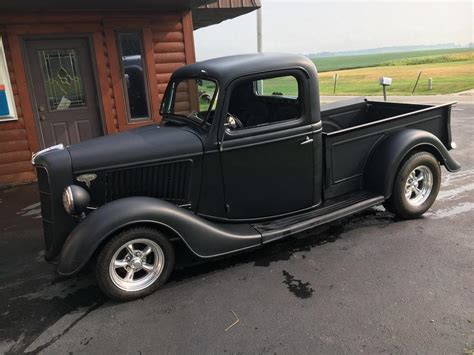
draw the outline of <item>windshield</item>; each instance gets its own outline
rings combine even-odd
[[[192,79],[178,79],[170,83],[170,87],[163,101],[162,111],[162,115],[168,114],[183,117],[201,123],[207,122],[212,119],[215,108],[215,104],[217,101],[217,84],[214,80],[194,78]]]

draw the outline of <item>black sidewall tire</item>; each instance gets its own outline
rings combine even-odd
[[[97,260],[96,269],[96,277],[98,285],[105,294],[112,299],[118,301],[128,301],[144,297],[154,292],[166,282],[170,275],[173,269],[175,261],[175,255],[173,247],[168,238],[161,232],[155,229],[148,227],[134,227],[120,232],[111,238],[104,246],[100,252]],[[123,290],[117,287],[112,281],[109,274],[109,267],[111,260],[117,249],[129,241],[140,238],[149,239],[155,242],[162,248],[165,259],[165,263],[162,272],[157,280],[151,285],[144,289],[139,291],[129,292]]]
[[[420,152],[414,154],[405,161],[401,166],[395,178],[392,196],[390,198],[384,205],[388,210],[405,219],[412,219],[417,218],[424,214],[432,205],[436,199],[440,188],[441,180],[441,169],[438,161],[432,154],[425,152]],[[420,206],[412,206],[406,199],[404,189],[405,191],[405,184],[409,174],[417,167],[421,165],[425,165],[430,169],[433,176],[433,185],[429,196]]]

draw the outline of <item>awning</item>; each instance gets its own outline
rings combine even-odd
[[[218,0],[206,5],[193,9],[193,22],[195,30],[204,27],[220,23],[220,22],[237,17],[256,10],[261,7],[260,0]]]
[[[44,10],[52,10],[56,11],[65,10],[141,10],[157,10],[170,11],[191,9],[217,1],[215,0],[132,0],[68,0],[49,0],[45,1],[31,0],[0,0],[0,10],[23,10],[27,11]]]

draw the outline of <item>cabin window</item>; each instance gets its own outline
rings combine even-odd
[[[125,95],[128,107],[128,117],[130,121],[150,119],[147,89],[145,61],[143,53],[142,37],[140,32],[118,32],[119,49]]]
[[[300,92],[301,83],[298,78],[292,75],[284,75],[267,78],[244,80],[240,82],[233,89],[230,99],[228,109],[228,113],[234,120],[238,121],[238,125],[233,127],[229,125],[228,127],[232,130],[263,126],[294,119],[300,118],[302,114],[302,102]]]
[[[209,79],[203,79],[197,78],[187,79],[185,78],[176,80],[170,84],[170,88],[167,92],[163,101],[161,112],[163,114],[168,114],[181,117],[192,120],[198,123],[212,123],[216,106],[218,89],[217,82]]]
[[[16,111],[13,93],[10,80],[4,48],[1,35],[0,37],[0,122],[5,121],[17,120],[17,116]]]
[[[295,99],[299,97],[299,90],[298,83],[297,79],[293,76],[281,76],[283,77],[278,77],[266,79],[255,81],[254,85],[255,89],[256,95],[263,96],[277,96]]]

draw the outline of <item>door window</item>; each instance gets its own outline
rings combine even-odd
[[[44,85],[46,91],[48,107],[50,111],[60,111],[75,108],[86,107],[86,98],[82,80],[79,70],[78,64],[77,53],[74,49],[55,49],[53,50],[42,50],[38,51]]]
[[[268,125],[288,120],[300,118],[302,114],[302,101],[300,97],[300,83],[297,77],[290,75],[282,75],[269,78],[244,80],[235,86],[232,92],[229,103],[227,115],[227,128],[231,130],[235,130]]]

